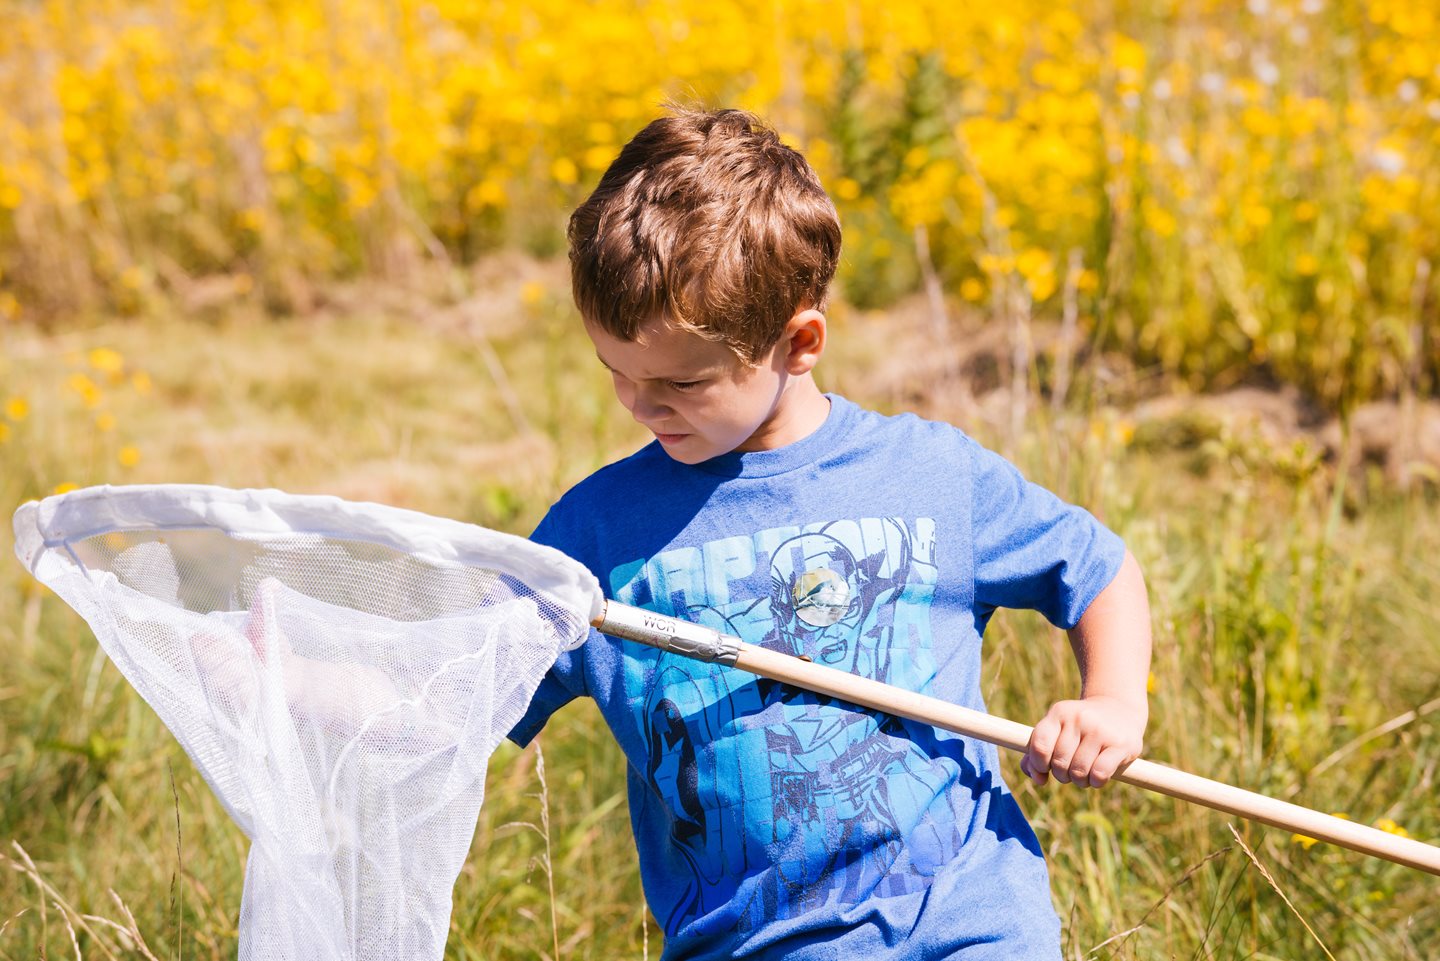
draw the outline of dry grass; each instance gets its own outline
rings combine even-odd
[[[510,312],[461,324],[444,307],[344,306],[304,323],[278,323],[236,312],[205,324],[162,319],[46,335],[4,332],[3,391],[28,405],[0,450],[0,502],[7,506],[65,483],[192,480],[369,497],[522,532],[567,485],[642,439],[618,409],[554,282],[519,297],[501,287]],[[1359,497],[1338,489],[1324,464],[1285,461],[1233,437],[1206,452],[1132,449],[1123,416],[1093,403],[1094,387],[1076,392],[1082,406],[1056,414],[1032,401],[1022,435],[989,434],[1038,478],[1087,503],[1124,534],[1148,573],[1158,632],[1149,755],[1189,770],[1372,823],[1386,817],[1423,840],[1440,837],[1434,798],[1440,734],[1432,703],[1440,670],[1432,599],[1440,588],[1440,515],[1427,495]],[[9,563],[0,570],[0,843],[0,956],[233,958],[245,844],[164,728],[100,654],[85,625]],[[1276,832],[1244,824],[1240,837],[1271,874],[1264,879],[1213,814],[1118,787],[1094,795],[1059,786],[1039,791],[1011,772],[1010,779],[1048,850],[1068,958],[1297,957],[1316,950],[1300,916],[1338,958],[1430,958],[1440,951],[1440,914],[1428,876],[1321,845],[1309,849]],[[624,762],[591,706],[573,705],[544,734],[546,778],[540,781],[538,752],[503,747],[494,758],[474,848],[457,884],[448,957],[635,957],[651,950],[624,808]],[[986,690],[995,711],[1031,722],[1076,683],[1065,640],[1036,617],[1002,615],[987,634]],[[885,318],[848,315],[827,378],[865,400],[888,405],[891,396],[865,392],[872,370],[863,345],[886,334]],[[66,384],[84,372],[100,396]],[[131,468],[116,461],[126,446],[140,454]],[[942,393],[915,402],[944,406]]]

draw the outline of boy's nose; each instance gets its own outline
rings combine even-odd
[[[654,393],[646,387],[637,387],[632,389],[629,403],[625,403],[625,397],[620,398],[630,411],[634,419],[642,423],[647,423],[657,421],[670,413],[670,408],[658,400]]]

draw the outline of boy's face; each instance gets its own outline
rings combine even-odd
[[[757,360],[757,366],[746,366],[728,347],[659,319],[644,326],[637,341],[622,341],[589,322],[584,325],[599,358],[611,373],[617,397],[638,423],[650,430],[670,457],[692,465],[728,452],[762,450],[790,442],[785,435],[787,373],[786,369],[786,338]]]

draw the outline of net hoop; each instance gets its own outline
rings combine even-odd
[[[26,503],[15,514],[16,553],[27,569],[38,576],[50,549],[64,549],[67,544],[99,534],[170,529],[212,529],[258,537],[305,534],[372,543],[404,552],[431,563],[500,568],[510,572],[566,609],[587,613],[591,622],[603,614],[604,598],[598,581],[586,569],[559,551],[520,537],[445,518],[382,504],[348,501],[329,495],[296,495],[272,489],[233,489],[209,485],[161,484],[90,487]]]

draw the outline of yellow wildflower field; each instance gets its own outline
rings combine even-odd
[[[295,280],[367,272],[402,275],[417,258],[464,262],[507,244],[549,254],[560,249],[564,219],[627,138],[672,99],[755,108],[807,153],[839,204],[846,229],[845,296],[859,305],[883,303],[915,287],[931,269],[951,296],[997,314],[1059,312],[1067,297],[1094,338],[1202,385],[1226,382],[1257,365],[1334,406],[1429,380],[1440,368],[1431,266],[1440,250],[1440,22],[1437,7],[1398,0],[1158,0],[1148,3],[1017,0],[999,7],[934,0],[738,0],[641,4],[610,0],[284,0],[77,0],[0,3],[0,316],[47,319],[84,307],[136,312],[205,276],[223,274],[273,307],[294,307]]]

